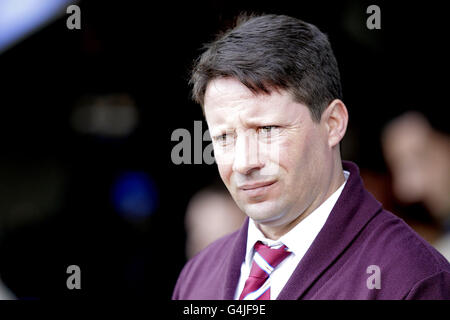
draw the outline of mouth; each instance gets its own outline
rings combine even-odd
[[[237,188],[240,190],[249,197],[253,198],[258,197],[260,197],[266,194],[273,188],[277,181],[269,181],[265,182],[261,182],[249,184],[242,185]]]
[[[243,185],[238,187],[240,189],[245,191],[259,189],[257,188],[262,188],[268,186],[269,186],[275,183],[277,181],[271,181],[267,182],[263,182],[248,184]]]

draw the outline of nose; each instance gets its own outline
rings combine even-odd
[[[258,170],[264,167],[264,164],[261,160],[259,153],[259,149],[257,136],[255,130],[248,130],[243,133],[238,135],[236,139],[234,159],[233,164],[233,171],[238,172],[245,175],[249,174],[253,171]]]

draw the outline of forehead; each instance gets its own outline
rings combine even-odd
[[[233,78],[218,78],[210,82],[207,87],[205,94],[204,105],[205,113],[208,123],[232,121],[237,118],[254,120],[270,118],[275,120],[279,120],[287,118],[295,119],[300,116],[304,116],[309,112],[306,106],[293,100],[292,96],[287,90],[273,90],[270,94],[260,93],[254,93],[239,81]]]
[[[220,102],[224,100],[249,99],[258,97],[254,93],[239,81],[234,78],[230,77],[224,78],[218,78],[211,80],[208,84],[206,88],[205,95],[205,104],[213,104],[216,102]]]

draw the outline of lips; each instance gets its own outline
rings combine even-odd
[[[272,188],[273,188],[277,181],[269,181],[265,182],[261,182],[249,184],[242,185],[237,188],[247,196],[247,197],[252,198],[257,201],[259,201],[263,199],[265,195],[267,195]]]
[[[252,190],[253,190],[264,187],[269,186],[275,183],[277,181],[270,181],[268,182],[262,182],[250,184],[246,184],[238,187],[240,189],[245,191]]]

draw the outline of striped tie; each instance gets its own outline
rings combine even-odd
[[[277,249],[272,249],[269,247],[258,241],[254,247],[255,251],[251,270],[248,278],[245,283],[244,288],[240,296],[239,300],[270,300],[270,275],[273,271],[291,252],[287,251],[287,247],[284,245]]]

